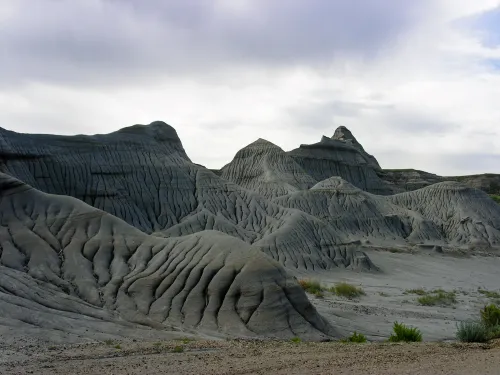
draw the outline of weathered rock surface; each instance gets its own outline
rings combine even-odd
[[[451,246],[463,248],[500,248],[500,208],[485,193],[458,183],[441,183],[417,190],[394,195],[374,195],[410,189],[419,184],[393,176],[383,181],[384,174],[374,157],[368,154],[347,129],[339,128],[331,139],[325,137],[316,145],[304,145],[288,153],[261,138],[238,152],[233,161],[216,173],[190,161],[174,128],[160,121],[148,125],[135,125],[110,134],[90,136],[61,136],[22,134],[0,129],[0,325],[37,327],[91,337],[118,329],[129,333],[141,327],[242,336],[302,337],[306,339],[320,339],[337,335],[337,331],[320,317],[289,272],[314,272],[344,268],[361,271],[380,271],[363,250],[364,246],[432,246],[441,249]]]
[[[258,139],[238,152],[235,156],[232,162],[221,169],[221,176],[226,179],[235,183],[243,187],[257,192],[267,198],[272,198],[307,189],[318,182],[305,172],[300,165],[297,164],[294,159],[287,155],[282,149],[270,142],[262,139]]]
[[[496,174],[484,174],[465,176],[440,176],[430,173],[418,170],[411,169],[393,170],[384,169],[377,172],[380,178],[387,182],[392,189],[394,193],[416,190],[425,187],[441,182],[450,181],[456,181],[472,188],[479,189],[489,194],[500,195],[500,175]]]
[[[298,148],[289,152],[288,155],[294,159],[304,170],[317,181],[321,181],[337,175],[360,189],[376,194],[386,195],[392,193],[392,190],[385,181],[381,180],[377,173],[379,169],[378,163],[373,156],[367,154],[361,146],[347,129],[339,127],[332,138],[322,137],[321,141],[317,143],[309,145],[302,145]]]
[[[327,269],[341,266],[357,269],[370,268],[370,264],[356,248],[343,252],[337,246],[341,241],[335,231],[326,224],[303,212],[287,209],[271,202],[260,195],[228,181],[189,160],[174,129],[165,123],[156,122],[148,126],[136,125],[107,135],[70,137],[22,134],[0,130],[0,164],[3,171],[44,192],[75,197],[94,207],[110,213],[145,233],[155,233],[159,236],[183,236],[206,230],[216,230],[238,238],[259,248],[287,267],[309,269]]]
[[[101,332],[106,323],[115,322],[129,329],[134,323],[158,329],[179,329],[218,334],[222,333],[239,336],[301,337],[316,340],[335,334],[335,330],[319,316],[294,278],[290,277],[280,265],[262,252],[238,239],[216,231],[205,231],[187,236],[164,239],[146,234],[117,218],[71,197],[51,195],[40,192],[5,174],[0,174],[0,318],[0,324],[15,324],[72,331],[87,329],[83,336]]]
[[[332,177],[314,186],[311,190],[299,192],[275,199],[274,202],[286,207],[298,209],[308,213],[322,220],[332,227],[346,243],[363,240],[375,245],[396,246],[394,245],[434,243],[442,244],[444,240],[440,230],[433,222],[419,213],[394,204],[384,196],[373,195],[355,187],[339,177]]]

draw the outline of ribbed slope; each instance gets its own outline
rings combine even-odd
[[[187,329],[210,333],[220,333],[242,336],[291,337],[300,336],[306,339],[319,339],[336,333],[317,313],[296,281],[277,263],[257,249],[237,239],[219,232],[207,231],[184,237],[164,239],[145,234],[113,216],[91,207],[73,198],[50,195],[40,192],[4,174],[0,174],[0,239],[0,305],[1,319],[44,328],[71,331],[76,323],[97,332],[106,321],[124,325],[136,323],[162,329]]]
[[[310,176],[290,157],[280,148],[272,143],[262,139],[258,139],[238,152],[230,163],[221,169],[222,177],[243,187],[254,191],[268,198],[272,198],[283,195],[302,190],[307,189],[317,182]]]
[[[274,202],[286,207],[298,209],[308,213],[325,222],[344,238],[344,241],[367,240],[375,244],[395,245],[409,243],[443,243],[443,239],[438,228],[432,222],[418,213],[396,205],[388,201],[386,197],[373,195],[355,187],[339,177],[333,177],[319,183],[309,190],[291,194],[274,200]]]
[[[418,212],[434,221],[441,228],[447,241],[453,244],[468,244],[488,247],[500,245],[500,205],[496,204],[487,194],[480,190],[468,187],[457,182],[443,182],[414,191],[395,195],[387,199],[396,204]]]
[[[355,186],[363,190],[376,194],[386,195],[392,192],[387,183],[381,180],[376,173],[378,164],[374,158],[363,150],[361,146],[354,145],[351,141],[347,141],[323,137],[320,142],[309,145],[302,145],[298,148],[287,153],[291,157],[310,175],[317,181],[321,181],[329,178],[333,176],[337,176],[341,177]]]
[[[33,187],[48,193],[72,196],[121,219],[144,232],[167,236],[183,236],[206,230],[217,230],[257,246],[287,267],[313,269],[327,269],[339,266],[360,269],[372,267],[369,260],[355,249],[343,251],[337,247],[339,235],[328,226],[303,212],[286,209],[269,201],[260,195],[236,185],[189,161],[173,128],[163,123],[154,123],[148,126],[134,126],[108,135],[71,137],[26,135],[3,131],[0,155],[4,155],[2,169],[11,175],[29,182]]]

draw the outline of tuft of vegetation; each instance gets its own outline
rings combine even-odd
[[[438,290],[422,296],[417,299],[418,303],[425,306],[444,305],[451,305],[457,303],[456,296],[456,292],[447,292],[442,290]]]
[[[490,338],[493,339],[500,339],[500,325],[489,328],[491,329],[490,330]]]
[[[184,351],[184,347],[179,345],[174,347],[172,352],[175,353],[183,353]]]
[[[414,294],[422,296],[427,294],[427,292],[423,289],[419,288],[421,289],[409,289],[404,292],[404,294]]]
[[[490,333],[488,329],[482,322],[470,321],[464,321],[457,324],[457,331],[456,336],[458,340],[462,342],[475,343],[482,343],[487,342],[490,338]]]
[[[363,334],[355,332],[352,335],[346,338],[341,340],[341,342],[346,343],[366,343],[367,341],[366,337]]]
[[[496,202],[500,204],[500,195],[497,195],[493,194],[489,196]]]
[[[393,334],[389,338],[389,342],[422,342],[422,335],[419,329],[415,327],[409,327],[403,324],[396,321],[393,326]]]
[[[500,308],[493,304],[492,304],[485,306],[480,312],[482,324],[489,328],[500,326]]]
[[[299,337],[293,337],[290,341],[297,344],[302,342],[301,338]]]
[[[488,298],[496,299],[500,299],[500,293],[495,291],[490,291],[479,288],[478,291],[481,294],[487,297]]]
[[[105,344],[110,346],[114,344],[114,341],[110,339],[106,339],[104,342]]]
[[[299,284],[306,292],[312,294],[316,294],[314,295],[321,293],[324,289],[318,281],[314,280],[300,279],[302,280],[298,280]]]
[[[366,294],[365,293],[362,288],[343,282],[341,282],[330,288],[330,291],[338,296],[340,296],[345,297],[350,299],[358,297],[359,297]]]
[[[116,349],[121,350],[122,349],[120,344],[118,344],[113,347]]]
[[[152,345],[156,348],[157,348],[161,347],[162,343],[160,342],[156,342]]]

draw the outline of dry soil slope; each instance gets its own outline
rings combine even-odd
[[[160,329],[178,329],[209,333],[242,336],[266,336],[288,338],[296,336],[317,340],[337,333],[319,316],[296,281],[287,274],[283,267],[259,250],[233,237],[214,231],[207,231],[179,238],[160,238],[146,234],[117,218],[71,197],[51,195],[39,191],[5,174],[0,174],[0,324],[17,328],[38,327],[49,330],[78,331],[90,337],[103,331],[106,322],[113,322],[128,326],[133,323]]]
[[[317,181],[321,181],[334,176],[338,176],[349,182],[360,189],[376,194],[380,194],[384,195],[392,193],[392,189],[388,183],[380,179],[376,172],[380,169],[374,157],[366,153],[361,146],[349,132],[350,138],[348,139],[343,136],[346,134],[338,129],[333,137],[329,138],[323,136],[320,142],[309,145],[302,145],[298,148],[287,153],[291,157],[311,176]]]
[[[279,147],[266,140],[260,139],[243,148],[237,153],[232,161],[221,169],[221,176],[226,179],[235,183],[243,187],[254,191],[268,198],[272,198],[307,189],[318,182],[305,172],[300,165],[299,165]]]
[[[148,125],[136,125],[107,135],[67,137],[61,136],[20,134],[0,129],[0,168],[6,173],[19,179],[44,192],[75,197],[95,207],[111,214],[146,233],[155,233],[159,236],[183,236],[206,230],[217,230],[243,240],[258,247],[287,267],[310,269],[327,269],[339,266],[359,269],[372,267],[370,261],[354,247],[345,251],[337,246],[342,241],[337,233],[329,226],[306,213],[281,207],[258,194],[226,180],[189,160],[174,129],[165,123],[157,122]]]
[[[500,244],[500,206],[496,204],[482,191],[470,188],[455,182],[440,183],[416,191],[390,196],[377,196],[361,190],[338,177],[333,177],[319,183],[308,191],[304,191],[277,198],[273,201],[283,206],[301,210],[327,223],[337,232],[351,241],[368,241],[373,244],[389,246],[400,245],[447,245],[467,247],[498,248]]]
[[[283,206],[297,209],[306,212],[327,223],[337,232],[341,233],[346,242],[361,241],[373,244],[391,246],[413,243],[424,243],[443,244],[444,240],[438,227],[431,221],[425,218],[419,213],[397,205],[387,200],[387,197],[374,195],[357,188],[339,177],[332,177],[317,184],[308,191],[304,191],[277,198],[273,201]]]
[[[488,248],[500,246],[500,205],[496,204],[485,192],[469,187],[457,182],[442,182],[415,191],[393,195],[386,199],[397,205],[418,212],[433,222],[440,228],[447,242],[451,244]]]

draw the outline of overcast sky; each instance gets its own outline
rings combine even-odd
[[[287,150],[319,141],[322,135],[331,136],[337,126],[346,125],[370,153],[375,154],[383,168],[415,168],[446,175],[492,172],[500,173],[500,0],[41,0],[0,0],[0,126],[17,132],[72,134],[107,133],[129,125],[162,120],[175,127],[191,160],[216,169],[229,162],[238,150],[258,138],[264,138]]]

